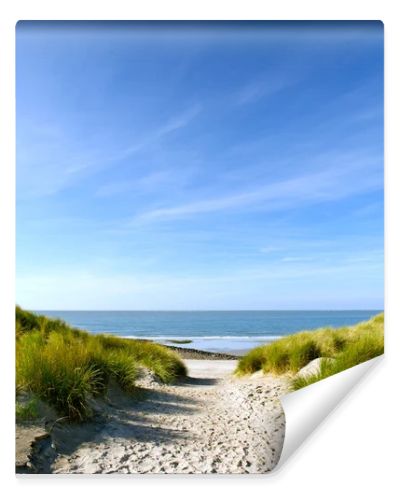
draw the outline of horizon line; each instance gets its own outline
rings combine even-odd
[[[321,308],[315,309],[301,309],[295,308],[293,309],[28,309],[28,310],[40,312],[347,312],[370,311],[384,311],[384,308],[363,308],[325,309]]]

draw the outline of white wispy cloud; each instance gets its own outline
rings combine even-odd
[[[267,74],[249,82],[233,94],[233,100],[238,105],[243,105],[256,102],[263,98],[265,98],[274,95],[283,90],[291,87],[299,82],[300,78],[300,72],[291,72],[290,74],[272,75]]]
[[[262,247],[260,250],[261,253],[269,254],[277,252],[281,250],[282,249],[278,246],[264,246],[266,247]]]
[[[202,110],[202,106],[198,103],[189,108],[179,115],[173,117],[165,124],[156,131],[156,137],[160,137],[167,134],[179,129],[187,126]]]
[[[187,167],[183,169],[161,169],[155,170],[131,180],[122,180],[108,183],[101,186],[95,192],[95,197],[111,197],[120,194],[130,192],[140,193],[141,195],[151,193],[163,189],[181,189],[190,181],[197,171],[196,167]]]
[[[171,117],[166,122],[137,141],[116,153],[108,157],[107,161],[110,162],[122,160],[154,144],[154,142],[159,140],[171,133],[180,129],[187,127],[201,111],[202,109],[201,105],[197,103],[185,110],[181,113]]]
[[[140,190],[142,193],[156,189],[163,185],[168,184],[176,177],[175,173],[169,170],[157,170],[159,171],[154,171],[148,174],[129,181],[125,180],[110,182],[99,187],[95,192],[95,196],[100,197],[111,197],[122,193],[136,191]]]
[[[288,257],[284,257],[280,260],[283,262],[293,263],[304,262],[310,262],[315,260],[315,258],[314,257],[302,256],[286,256]]]
[[[49,131],[51,126],[34,127],[30,124],[27,139],[18,148],[17,170],[18,178],[18,198],[31,197],[36,197],[52,195],[90,175],[111,167],[114,163],[128,158],[136,153],[152,146],[166,136],[189,125],[201,111],[201,106],[197,104],[171,117],[154,129],[146,132],[136,141],[119,148],[111,152],[103,149],[91,150],[82,150],[80,146],[72,142],[61,130],[57,129],[57,137],[49,141]],[[30,130],[34,131],[33,136]]]
[[[147,222],[165,220],[178,219],[201,214],[235,210],[257,206],[264,211],[289,208],[307,204],[326,202],[339,199],[380,188],[382,184],[381,174],[379,170],[368,171],[368,175],[364,175],[359,166],[343,165],[341,167],[309,173],[301,176],[296,176],[283,181],[275,181],[265,184],[260,187],[212,198],[205,198],[179,205],[157,208],[140,213],[134,218],[133,222]]]

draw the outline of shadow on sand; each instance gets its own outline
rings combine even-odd
[[[197,409],[198,401],[193,398],[183,397],[163,390],[143,388],[138,389],[130,396],[115,388],[108,394],[108,400],[99,400],[95,402],[96,414],[90,421],[81,423],[61,423],[54,426],[51,433],[51,437],[38,443],[34,448],[32,462],[37,472],[46,474],[52,472],[54,462],[59,455],[72,455],[83,443],[90,443],[94,446],[100,445],[110,439],[120,439],[151,443],[156,446],[161,443],[181,439],[191,439],[191,431],[185,429],[178,431],[155,424],[152,415],[162,414],[187,415],[193,414]],[[214,385],[218,380],[209,378],[200,379],[188,377],[179,381],[176,385]]]
[[[187,386],[212,386],[217,384],[219,379],[215,378],[208,378],[190,377],[186,377],[178,382],[176,385]]]

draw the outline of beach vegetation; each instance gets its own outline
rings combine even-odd
[[[16,402],[16,418],[17,422],[23,422],[29,420],[33,420],[38,418],[39,414],[38,403],[38,399],[35,397],[31,397],[28,401],[24,402]]]
[[[322,328],[312,331],[305,331],[282,338],[267,345],[260,346],[250,351],[239,360],[236,370],[236,375],[246,375],[261,370],[265,373],[278,375],[285,374],[292,376],[292,388],[295,390],[383,354],[384,350],[384,314],[382,313],[366,321],[353,326],[338,328]],[[322,357],[318,374],[305,376],[296,376],[297,372],[313,360]]]
[[[32,313],[16,307],[16,384],[17,392],[28,392],[50,404],[61,414],[75,420],[82,420],[91,415],[90,398],[104,395],[111,379],[115,380],[122,389],[129,392],[134,390],[137,377],[141,366],[148,368],[163,382],[168,383],[186,374],[186,368],[178,355],[164,346],[139,340],[124,339],[108,335],[92,335],[80,329],[72,328],[63,321]]]

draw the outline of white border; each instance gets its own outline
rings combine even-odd
[[[134,497],[159,495],[159,498],[227,497],[240,499],[260,496],[272,498],[363,498],[395,498],[400,490],[397,479],[399,441],[398,386],[400,323],[396,311],[399,307],[399,265],[400,253],[399,230],[400,199],[399,172],[399,93],[400,85],[398,55],[400,32],[395,2],[374,0],[323,2],[314,0],[267,2],[220,0],[196,2],[174,0],[138,2],[91,0],[48,1],[2,1],[0,8],[0,155],[0,211],[2,234],[0,268],[1,400],[1,488],[6,498],[42,499],[47,498],[70,499],[72,493],[81,498],[89,495],[95,500],[123,495]],[[13,336],[15,248],[14,241],[14,83],[14,27],[18,19],[321,19],[380,19],[385,23],[385,112],[385,167],[386,227],[385,248],[386,278],[385,283],[386,355],[384,360],[318,429],[279,473],[268,476],[225,476],[179,477],[175,476],[83,477],[36,477],[16,479],[13,472],[14,456],[13,413],[14,395],[13,374],[14,352]]]

